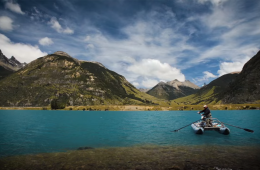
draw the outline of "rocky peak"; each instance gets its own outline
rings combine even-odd
[[[57,55],[66,56],[72,58],[70,55],[65,52],[61,51],[57,51],[53,53]]]
[[[9,59],[3,54],[1,50],[0,51],[0,64],[2,63],[7,67],[12,70],[16,70],[14,71],[18,70],[26,65],[26,63],[21,64],[23,63],[21,63],[13,56]]]
[[[103,64],[99,62],[89,61],[89,62],[97,64],[102,67],[106,68]]]
[[[73,60],[75,60],[73,61],[80,65],[80,61],[72,57],[67,53],[62,51],[57,51],[54,53],[53,54],[61,56],[64,56],[69,58]]]
[[[11,61],[12,61],[20,65],[21,63],[13,56],[8,60]]]
[[[8,58],[3,54],[1,50],[0,51],[0,62],[5,63],[3,64],[8,64],[9,62],[8,63]]]
[[[162,81],[157,84],[158,85],[165,85],[166,83]]]

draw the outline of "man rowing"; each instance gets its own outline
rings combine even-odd
[[[211,113],[207,105],[204,105],[203,107],[204,109],[203,110],[198,112],[198,114],[202,113],[203,112],[205,113],[201,114],[207,118],[206,121],[206,127],[212,127],[212,122],[210,118],[212,118]]]

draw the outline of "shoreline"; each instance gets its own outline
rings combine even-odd
[[[166,106],[142,105],[92,105],[90,106],[68,106],[63,109],[56,109],[59,110],[74,110],[91,111],[193,111],[202,110],[202,105],[181,105],[183,106],[175,105]],[[222,105],[208,105],[211,111],[212,110],[259,110],[260,108],[260,104],[224,104]],[[0,107],[0,110],[52,110],[50,106],[43,106],[41,107]]]
[[[80,169],[173,169],[177,170],[196,169],[243,169],[259,169],[260,167],[259,163],[260,159],[260,146],[228,146],[206,145],[184,146],[169,146],[147,145],[143,146],[122,147],[104,148],[94,148],[83,150],[76,150],[64,152],[46,153],[31,155],[14,156],[8,157],[0,158],[0,169]]]

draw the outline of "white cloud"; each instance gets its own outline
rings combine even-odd
[[[234,72],[238,72],[242,71],[242,69],[244,65],[250,58],[248,57],[247,56],[244,60],[235,62],[224,62],[220,63],[220,70],[218,70],[218,71],[219,76],[223,76],[222,75]]]
[[[39,44],[43,45],[44,46],[48,46],[52,44],[53,44],[53,42],[51,38],[45,37],[39,40]]]
[[[154,79],[146,79],[142,81],[142,85],[147,88],[151,88],[155,86],[155,85],[159,83],[160,82]]]
[[[203,76],[197,77],[195,77],[192,79],[193,83],[199,83],[199,84],[203,83],[207,83],[211,81],[213,79],[219,77],[217,76],[212,73],[208,71],[204,71],[203,74]]]
[[[63,33],[68,34],[73,34],[74,32],[75,31],[71,29],[67,27],[67,28],[63,30]]]
[[[183,75],[180,70],[174,67],[172,67],[167,63],[162,63],[158,60],[154,59],[144,59],[139,62],[137,62],[127,68],[128,71],[139,75],[141,76],[160,79],[165,79],[163,80],[169,81],[174,79],[178,79],[180,81],[184,81],[185,79],[184,73]]]
[[[73,34],[74,32],[74,30],[73,30],[68,27],[66,29],[62,28],[62,27],[58,21],[57,21],[56,17],[52,17],[50,21],[49,22],[49,23],[53,29],[54,29],[59,33],[69,34]]]
[[[93,44],[90,44],[86,45],[86,48],[91,49],[95,48],[94,47],[94,45]]]
[[[90,40],[90,36],[86,36],[84,39],[85,42],[86,40],[86,42]]]
[[[21,9],[20,5],[16,3],[11,2],[13,1],[8,1],[7,3],[6,1],[5,8],[6,8],[16,13],[24,15],[25,14]]]
[[[211,73],[212,72],[204,71],[203,73],[205,78],[207,79],[210,78],[216,78],[217,76]]]
[[[49,23],[53,29],[54,29],[58,32],[61,33],[63,29],[62,28],[58,21],[57,21],[56,17],[52,17]]]
[[[13,25],[12,24],[13,22],[11,18],[5,16],[1,16],[0,19],[0,30],[7,31],[12,31],[13,29]]]
[[[38,46],[33,46],[29,44],[17,43],[13,43],[9,38],[2,34],[0,34],[0,38],[1,50],[5,56],[9,57],[13,56],[18,60],[21,62],[26,62],[28,63],[40,57],[47,55],[47,53],[41,51]]]
[[[59,9],[59,8],[54,2],[54,6],[58,11]]]
[[[225,2],[226,1],[228,0],[198,0],[199,3],[203,4],[208,2],[212,3],[212,4],[217,6]]]
[[[137,82],[132,82],[132,83],[135,87],[139,86],[139,83]]]

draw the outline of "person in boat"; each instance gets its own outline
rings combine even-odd
[[[200,113],[204,112],[202,115],[206,117],[207,118],[209,119],[206,119],[206,125],[207,127],[211,127],[212,126],[212,122],[211,119],[208,118],[212,118],[211,113],[207,105],[204,105],[203,107],[204,109],[203,110],[198,112],[199,115]]]

